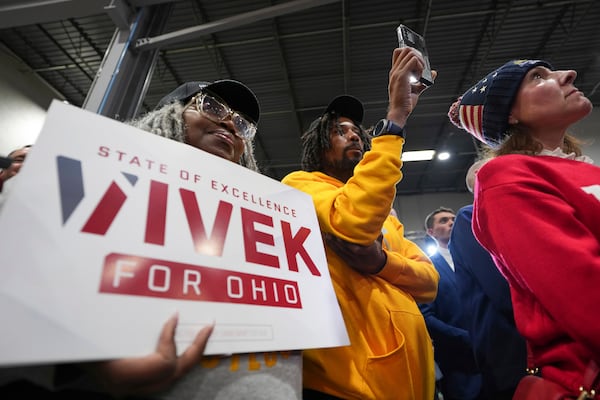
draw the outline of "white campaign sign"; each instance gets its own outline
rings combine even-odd
[[[179,352],[184,350],[201,327],[216,323],[205,354],[285,350],[340,346],[350,344],[330,279],[317,218],[310,196],[269,178],[195,148],[145,132],[119,122],[55,101],[50,107],[43,130],[12,185],[0,214],[0,253],[2,257],[0,287],[0,365],[89,360],[147,355],[154,351],[161,327],[176,312],[180,313],[176,337]]]

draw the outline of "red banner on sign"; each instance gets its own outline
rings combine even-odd
[[[303,308],[297,282],[195,265],[123,254],[113,253],[106,255],[99,292],[198,301],[208,301],[292,308]]]

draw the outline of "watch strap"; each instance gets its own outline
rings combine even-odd
[[[386,135],[394,135],[399,136],[405,139],[405,133],[404,128],[394,122],[390,120],[385,119],[381,119],[375,126],[371,134],[376,137]]]

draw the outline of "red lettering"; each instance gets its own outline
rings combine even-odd
[[[151,182],[150,189],[147,218],[145,236],[145,242],[160,245],[164,245],[165,236],[166,216],[168,193],[168,184],[163,183],[152,180]]]
[[[298,265],[296,255],[300,255],[312,275],[317,276],[321,276],[320,272],[303,245],[308,236],[311,232],[307,227],[301,227],[295,235],[292,234],[291,229],[291,225],[285,221],[281,221],[281,224],[283,237],[289,270],[298,272]]]
[[[132,157],[129,163],[129,164],[133,164],[139,166],[137,167],[141,167],[141,164],[138,157],[137,156],[133,156],[135,157]]]
[[[276,256],[258,251],[257,247],[257,243],[261,243],[272,246],[274,245],[274,238],[272,235],[259,231],[255,229],[255,223],[273,227],[273,221],[272,217],[241,207],[241,213],[246,261],[277,268],[280,268],[279,261]]]
[[[219,201],[218,209],[216,214],[211,237],[208,239],[203,221],[197,201],[195,192],[185,189],[179,190],[196,252],[208,255],[222,256],[226,237],[233,208],[232,204],[224,201]]]
[[[301,259],[313,276],[322,276],[304,245],[311,232],[309,228],[301,227],[294,233],[289,222],[281,221],[280,231],[276,232],[283,241],[283,249],[275,248],[275,223],[273,217],[240,206],[240,214],[245,260],[247,262],[275,268],[281,268],[280,259],[284,250],[289,271],[299,272],[298,260]],[[179,193],[195,251],[199,254],[222,257],[234,207],[232,203],[221,200],[218,203],[211,230],[206,226],[197,197],[196,192],[188,189],[180,188]],[[150,180],[144,237],[144,243],[165,246],[166,233],[169,187],[168,183]],[[82,232],[103,235],[108,231],[127,198],[125,192],[113,181],[108,188],[82,228]],[[264,296],[271,289],[263,286],[263,282],[259,282],[251,289],[256,297]],[[250,194],[251,201],[263,206],[267,205],[277,209],[278,204]],[[213,180],[214,188],[224,192],[229,192],[229,187]],[[281,291],[273,289],[274,297],[291,295],[285,290]],[[126,174],[129,183],[134,186],[137,180],[136,175]],[[240,192],[234,186],[231,193],[246,196],[247,192]],[[295,210],[284,206],[284,214],[295,213]],[[190,290],[194,290],[196,280],[189,280]],[[194,175],[194,179],[200,179],[200,175]],[[191,274],[190,279],[197,279]]]
[[[108,157],[110,149],[108,147],[104,146],[100,146],[99,148],[98,155],[102,157]]]
[[[121,190],[117,184],[113,181],[99,203],[82,229],[82,232],[105,235],[110,226],[124,203],[126,199],[125,193]]]

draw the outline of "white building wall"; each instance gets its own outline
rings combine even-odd
[[[39,79],[36,74],[12,55],[7,49],[0,47],[0,155],[6,155],[11,151],[22,146],[34,143],[43,125],[47,109],[54,98],[62,100],[59,95]]]

